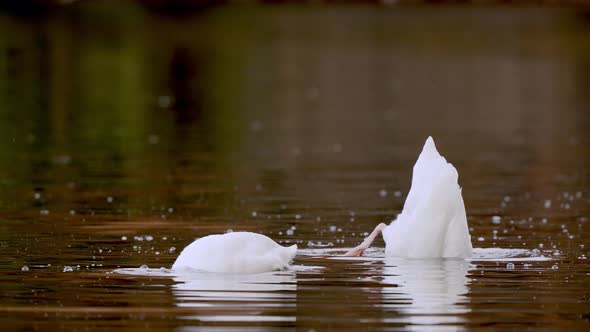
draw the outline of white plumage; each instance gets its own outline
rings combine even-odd
[[[426,141],[422,151],[414,166],[411,187],[402,211],[392,223],[383,229],[382,233],[386,244],[386,255],[394,257],[421,258],[449,257],[460,258],[470,257],[472,253],[472,246],[468,228],[465,209],[458,181],[458,174],[454,166],[446,161],[437,151],[433,140],[430,136]]]
[[[286,268],[296,255],[297,245],[286,247],[281,246],[268,237],[260,234],[248,232],[233,232],[224,234],[210,235],[196,240],[183,250],[171,268],[176,271],[187,270],[193,270],[224,273],[254,273],[267,272]]]
[[[363,243],[345,254],[349,256],[362,255],[380,231],[386,243],[386,256],[412,258],[466,258],[472,256],[472,248],[463,200],[458,182],[458,174],[454,166],[449,163],[437,151],[433,139],[429,136],[413,168],[412,185],[402,211],[390,225],[380,224]],[[267,272],[286,268],[296,255],[297,245],[283,247],[264,235],[248,232],[235,232],[223,234],[206,236],[195,241],[183,250],[172,267],[175,271],[188,270],[228,273],[254,273]]]

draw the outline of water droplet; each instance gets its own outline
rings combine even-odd
[[[548,209],[550,208],[552,203],[551,200],[545,200],[544,205],[545,208]]]
[[[294,233],[295,232],[291,229],[287,229],[289,230],[286,230],[286,235],[288,236],[292,236]]]
[[[175,247],[171,247],[168,249],[169,253],[173,253],[177,250],[176,249]]]
[[[64,266],[63,268],[63,272],[72,272],[74,271],[73,267],[69,266]]]
[[[75,210],[71,210],[70,209],[69,214],[73,216],[74,214],[75,216],[76,212]]]
[[[145,238],[146,241],[152,241],[154,239],[153,236],[149,235],[146,235]]]
[[[34,193],[34,197],[37,201],[38,200],[41,198],[41,194],[37,192]]]
[[[27,266],[23,266],[21,269],[21,271],[25,272],[29,271],[29,267]]]
[[[251,214],[252,217],[256,217],[257,215],[257,211],[252,211]]]
[[[308,247],[332,247],[334,244],[331,242],[325,243],[325,244],[320,241],[319,241],[316,243],[315,243],[312,241],[308,241]]]
[[[300,155],[301,155],[301,149],[297,147],[293,147],[290,152],[292,156],[297,157]]]
[[[260,121],[256,120],[251,122],[250,121],[249,127],[251,132],[259,132],[263,130],[264,128],[264,123]]]
[[[305,96],[308,100],[312,101],[316,100],[319,96],[320,91],[319,90],[317,87],[308,87],[305,91]]]
[[[388,193],[387,194],[387,190],[383,189],[379,191],[379,196],[382,197],[386,197]]]
[[[52,161],[56,164],[65,165],[69,164],[71,160],[71,157],[68,155],[57,155],[52,157]]]
[[[158,97],[158,106],[162,108],[166,108],[170,107],[171,103],[171,97],[166,95],[164,95]]]
[[[110,197],[106,197],[108,198],[106,199],[108,203],[112,203],[114,199],[112,198],[114,197],[108,196]]]
[[[486,240],[485,239],[484,237],[483,237],[478,237],[477,240],[481,242]]]
[[[534,257],[539,257],[541,254],[540,250],[535,248],[535,250],[534,248],[531,252],[531,256]]]
[[[515,265],[512,263],[508,263],[506,266],[506,268],[510,270],[515,268]]]
[[[169,209],[168,207],[168,211],[169,213],[173,213],[174,211],[174,210],[171,206]]]
[[[233,229],[229,228],[231,229],[227,229],[226,232],[227,233],[232,233],[233,231]]]
[[[148,136],[148,143],[153,145],[158,144],[160,139],[158,135],[155,135],[153,134]]]
[[[557,264],[556,264],[555,264],[550,268],[554,270],[560,269],[559,268]]]
[[[492,216],[492,223],[496,224],[500,224],[501,220],[501,217],[496,215],[494,216]]]
[[[148,269],[149,267],[150,266],[143,264],[145,265],[141,265],[140,268],[141,269]]]
[[[341,144],[337,143],[332,146],[332,148],[333,152],[338,153],[342,152],[343,148],[343,146]]]
[[[335,232],[337,229],[338,228],[334,225],[331,225],[329,228],[330,232]]]
[[[295,219],[301,219],[301,215],[300,214],[296,214],[295,217]]]
[[[40,210],[40,214],[43,215],[49,215],[49,210],[47,210],[43,209],[45,210]]]
[[[505,196],[503,200],[507,203],[511,201],[511,197],[509,196]]]
[[[402,194],[401,191],[395,191],[394,194],[395,197],[397,198],[401,197]]]
[[[121,240],[126,241],[127,239],[127,237],[126,236],[122,236],[121,239]]]

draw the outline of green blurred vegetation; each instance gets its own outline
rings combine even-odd
[[[5,13],[0,15],[0,133],[0,170],[2,202],[9,202],[15,191],[29,191],[53,185],[63,186],[67,184],[84,190],[119,189],[157,193],[169,172],[173,172],[177,159],[170,157],[179,150],[188,150],[206,161],[200,167],[222,171],[228,168],[226,155],[239,134],[235,110],[237,99],[224,97],[237,94],[236,76],[244,62],[238,34],[248,33],[235,27],[240,24],[211,13],[201,19],[179,23],[159,16],[134,3],[90,2],[84,5],[37,18],[14,16]],[[25,202],[14,203],[15,207],[27,206]]]

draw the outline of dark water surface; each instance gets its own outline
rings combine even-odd
[[[217,7],[186,15],[160,14],[136,4],[89,1],[44,15],[0,14],[0,324],[3,330],[170,330],[187,331],[296,330],[300,331],[385,330],[437,331],[511,329],[588,331],[590,324],[590,102],[590,22],[588,14],[571,9],[488,7],[442,9],[369,7]],[[458,168],[474,247],[538,250],[552,260],[394,260],[374,248],[365,259],[338,259],[318,250],[322,244],[332,249],[353,247],[379,222],[387,221],[400,212],[409,188],[412,166],[425,139],[432,134],[441,153]],[[203,275],[175,276],[149,269],[143,276],[110,273],[117,268],[170,267],[181,249],[197,237],[230,229],[261,232],[286,245],[297,243],[302,250],[292,270],[260,275],[238,276]]]

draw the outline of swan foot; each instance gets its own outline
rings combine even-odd
[[[363,255],[364,251],[367,248],[360,247],[362,246],[358,246],[354,248],[345,253],[343,256],[355,257],[359,257]]]
[[[364,252],[364,250],[368,249],[378,234],[382,232],[387,226],[386,224],[382,223],[380,223],[373,231],[361,244],[345,253],[343,256],[347,256],[356,257],[362,256]]]

